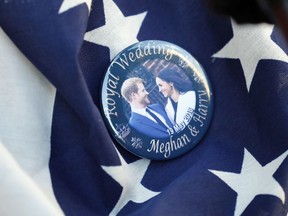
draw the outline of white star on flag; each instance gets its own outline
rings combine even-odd
[[[105,25],[93,30],[86,33],[84,37],[85,40],[90,42],[104,46],[109,47],[110,51],[110,58],[111,60],[121,51],[125,48],[134,43],[138,42],[137,36],[143,21],[145,17],[147,12],[144,12],[140,14],[131,16],[125,17],[115,3],[111,0],[103,0],[104,6],[105,20],[106,24]]]
[[[285,193],[283,189],[279,183],[274,179],[273,175],[288,155],[288,150],[277,158],[264,166],[260,166],[262,165],[245,149],[244,153],[244,157],[242,165],[241,172],[239,173],[226,172],[222,171],[210,170],[209,171],[216,175],[237,193],[236,205],[234,213],[234,216],[238,216],[242,214],[246,208],[252,201],[257,195],[272,195],[278,197],[284,204],[285,200]]]
[[[161,192],[155,192],[148,189],[144,187],[141,182],[151,161],[146,159],[141,159],[129,164],[128,165],[119,152],[116,150],[119,156],[122,165],[116,166],[101,166],[104,171],[108,174],[123,187],[123,189],[119,199],[115,206],[109,215],[117,215],[126,204],[130,201],[137,203],[142,203],[152,198]]]
[[[213,57],[220,58],[239,59],[243,69],[246,82],[246,86],[249,92],[250,86],[256,70],[256,68],[260,60],[266,59],[273,60],[277,60],[285,62],[288,62],[287,54],[270,38],[273,30],[273,25],[265,24],[238,24],[232,20],[233,38],[219,51],[212,56]]]
[[[77,6],[84,3],[87,5],[89,12],[90,12],[92,0],[63,0],[63,1],[58,12],[60,14],[66,11],[68,11],[68,10]]]

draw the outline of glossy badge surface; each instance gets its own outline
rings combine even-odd
[[[117,55],[111,63],[104,78],[102,89],[102,108],[109,131],[116,141],[129,151],[138,156],[154,160],[165,160],[177,157],[192,149],[202,139],[206,132],[211,120],[213,108],[213,97],[207,76],[200,64],[187,52],[181,48],[173,44],[162,41],[151,40],[137,43],[127,48]]]

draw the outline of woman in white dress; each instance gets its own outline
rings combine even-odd
[[[156,82],[160,92],[162,93],[165,98],[167,98],[167,103],[165,107],[168,116],[173,123],[178,125],[184,122],[187,126],[187,116],[189,121],[190,121],[196,106],[196,95],[194,90],[193,92],[193,87],[192,83],[189,79],[182,76],[177,72],[169,68],[166,68],[158,73],[156,78]]]

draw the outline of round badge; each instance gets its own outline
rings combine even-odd
[[[213,108],[213,96],[211,91],[211,87],[204,70],[198,62],[189,53],[178,46],[164,41],[149,40],[137,43],[125,49],[114,58],[109,67],[105,76],[102,88],[102,110],[105,115],[105,119],[110,132],[117,142],[129,151],[138,156],[154,160],[165,160],[177,157],[192,149],[202,139],[206,132],[211,120]]]

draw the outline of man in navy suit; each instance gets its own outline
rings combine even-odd
[[[131,107],[131,116],[129,120],[129,125],[136,130],[141,133],[145,134],[154,138],[163,138],[169,136],[168,128],[172,128],[172,124],[169,119],[163,107],[159,104],[155,104],[149,105],[150,101],[148,97],[148,93],[145,88],[142,79],[137,77],[132,77],[134,78],[129,78],[123,82],[121,89],[121,94],[130,105]]]

